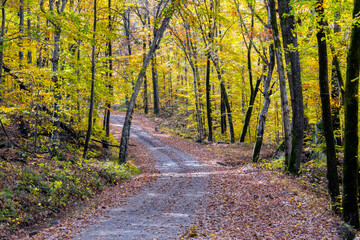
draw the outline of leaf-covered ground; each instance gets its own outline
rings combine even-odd
[[[159,139],[176,148],[189,153],[198,158],[202,163],[208,167],[208,173],[211,179],[207,187],[211,194],[211,199],[206,209],[200,209],[193,227],[185,230],[183,238],[220,239],[341,239],[342,223],[340,219],[329,210],[329,201],[326,193],[309,184],[291,176],[285,175],[278,171],[270,171],[250,162],[251,148],[246,146],[219,144],[204,145],[182,140],[165,133],[154,123],[141,115],[135,115],[134,122]],[[155,178],[154,160],[151,153],[133,140],[131,140],[130,153],[135,164],[141,168],[143,172],[136,178],[118,186],[108,188],[98,197],[92,200],[82,212],[73,214],[69,217],[62,219],[56,224],[40,231],[32,237],[28,236],[29,232],[24,232],[21,239],[67,239],[74,233],[79,232],[90,223],[97,221],[97,217],[105,214],[108,209],[124,202],[130,196],[152,183]],[[271,150],[265,150],[262,158],[270,156]],[[114,126],[113,131],[118,136],[120,129]],[[226,166],[218,164],[223,162]]]
[[[194,223],[194,228],[189,230],[189,235],[193,235],[206,238],[223,239],[341,239],[344,230],[341,219],[329,210],[330,206],[327,194],[319,188],[324,186],[310,184],[278,171],[270,171],[261,167],[260,164],[251,164],[251,158],[252,148],[248,146],[221,144],[204,145],[182,140],[154,130],[157,126],[139,115],[135,122],[154,134],[163,141],[171,145],[196,156],[209,166],[211,175],[211,181],[208,187],[212,193],[212,198],[207,210],[199,214],[197,223]],[[274,151],[265,147],[262,152],[262,158],[269,158]],[[226,166],[218,164],[223,162]]]

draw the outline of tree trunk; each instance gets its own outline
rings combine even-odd
[[[143,95],[144,113],[147,114],[148,114],[149,110],[148,103],[148,96],[147,89],[148,91],[147,77],[145,73],[144,78],[144,93],[143,91],[144,97]],[[146,55],[146,41],[144,37],[143,48],[144,53],[143,60],[144,62]]]
[[[333,131],[331,112],[330,97],[329,92],[328,69],[328,64],[327,47],[325,31],[324,15],[323,0],[318,0],[317,2],[316,9],[318,20],[319,29],[317,33],[318,48],[319,56],[319,78],[320,94],[322,106],[322,111],[323,129],[325,137],[326,143],[327,165],[327,170],[328,188],[332,203],[336,203],[337,199],[339,195],[339,182],[337,170],[337,161],[335,147],[335,141]]]
[[[93,121],[94,97],[95,93],[94,89],[95,85],[95,73],[96,69],[95,62],[95,48],[96,36],[97,16],[97,0],[94,0],[94,9],[93,7],[94,12],[93,31],[93,35],[92,56],[92,66],[91,70],[92,74],[91,88],[90,105],[88,119],[88,127],[85,141],[83,157],[85,159],[87,158],[88,150],[92,129]]]
[[[19,31],[20,35],[19,40],[19,49],[20,47],[19,54],[19,62],[20,70],[22,67],[24,58],[23,47],[23,37],[22,37],[24,33],[24,0],[20,0],[19,13]]]
[[[159,94],[158,77],[156,65],[156,53],[154,53],[152,58],[151,61],[152,73],[153,91],[153,100],[154,108],[153,110],[155,115],[159,114],[160,110],[159,103]]]
[[[132,55],[131,45],[130,34],[130,10],[128,9],[126,9],[123,15],[124,26],[126,39],[126,45],[128,57]]]
[[[51,61],[52,63],[52,81],[54,84],[54,88],[53,92],[54,98],[54,109],[53,113],[54,123],[55,128],[53,131],[51,138],[51,154],[53,158],[58,154],[58,150],[60,143],[59,131],[60,129],[60,121],[59,117],[60,111],[59,103],[61,97],[58,90],[59,88],[58,77],[59,63],[61,31],[61,27],[54,22],[53,22],[48,19],[52,24],[54,26],[55,30],[53,37],[53,48]],[[54,1],[51,1],[49,7],[49,13],[47,13],[44,7],[44,0],[40,0],[40,9],[44,14],[48,14],[55,15],[55,14],[62,15],[64,11],[65,7],[67,3],[67,0],[62,1],[61,4],[57,1],[57,11],[54,11]]]
[[[283,57],[281,49],[281,45],[277,22],[275,3],[275,0],[269,0],[270,15],[272,32],[274,40],[276,58],[278,75],[279,75],[279,80],[281,100],[282,119],[283,123],[284,133],[284,144],[285,162],[285,166],[287,166],[290,158],[291,148],[291,129],[289,113],[289,106],[287,96],[286,83],[285,72],[283,62]]]
[[[0,43],[0,84],[4,83],[3,82],[3,76],[2,74],[3,70],[3,65],[4,47],[5,29],[5,19],[6,21],[5,14],[5,5],[7,1],[8,0],[1,0],[1,10],[2,14],[1,23]]]
[[[331,106],[333,129],[335,133],[336,139],[336,145],[342,145],[342,141],[340,132],[341,130],[340,111],[344,103],[344,85],[341,71],[340,66],[340,62],[336,51],[334,47],[330,43],[330,48],[333,55],[332,66],[331,73],[332,71],[331,80],[331,97],[335,103]],[[340,14],[339,10],[335,12],[334,30],[333,28],[335,34],[340,32],[341,30],[340,26],[338,22],[340,18]],[[335,1],[340,4],[338,0]]]
[[[28,40],[30,43],[31,37],[31,18],[30,16],[31,12],[29,7],[28,12],[28,17],[27,21],[28,29]],[[27,53],[27,60],[28,64],[31,64],[32,62],[32,52],[30,48]]]
[[[352,27],[349,50],[348,51],[347,61],[345,105],[345,125],[344,148],[343,177],[342,209],[342,215],[343,219],[354,227],[359,229],[358,195],[358,96],[360,65],[360,27],[356,20]],[[360,0],[354,0],[353,19],[357,19],[360,8]]]
[[[242,131],[239,142],[245,142],[246,132],[250,124],[251,116],[252,116],[252,112],[255,101],[259,88],[261,81],[261,80],[263,76],[261,75],[257,80],[255,88],[251,90],[251,91],[248,108],[246,114],[244,123]]]
[[[292,141],[291,152],[287,172],[297,174],[300,170],[300,166],[302,157],[302,153],[304,132],[304,115],[303,106],[302,87],[300,73],[301,72],[300,65],[299,53],[297,49],[298,45],[297,40],[297,36],[295,30],[295,19],[290,4],[290,0],[278,0],[279,7],[280,22],[282,30],[283,42],[285,53],[290,62],[289,68],[291,72],[291,78],[288,79],[290,88],[293,114],[292,119]]]
[[[128,144],[130,135],[130,131],[132,116],[135,105],[136,99],[139,92],[142,81],[146,71],[146,69],[151,59],[153,54],[158,46],[167,27],[173,14],[176,9],[176,1],[171,1],[171,4],[163,20],[159,29],[158,29],[156,34],[149,49],[149,51],[144,61],[136,82],[134,86],[134,91],[131,97],[128,107],[123,127],[120,146],[119,157],[119,163],[122,164],[126,163],[128,151]]]
[[[270,87],[272,75],[274,69],[275,63],[274,46],[272,43],[269,48],[269,56],[270,60],[268,66],[268,72],[265,78],[264,79],[264,91],[263,89],[264,102],[263,107],[260,113],[257,129],[256,143],[255,143],[253,151],[252,160],[253,162],[257,162],[259,160],[260,156],[261,147],[262,145],[265,126],[266,118],[270,103],[270,99],[271,93]]]
[[[210,142],[213,140],[212,125],[211,105],[210,92],[211,92],[210,83],[210,53],[211,52],[207,53],[206,72],[206,105],[207,113],[208,131],[208,141]]]
[[[221,120],[221,134],[225,134],[227,129],[226,118],[226,112],[224,96],[223,91],[221,91],[221,95],[220,110],[221,115],[220,118],[221,116],[220,122]]]
[[[247,61],[249,77],[250,91],[250,96],[248,108],[246,114],[244,123],[239,142],[244,142],[245,140],[247,130],[249,126],[253,108],[253,104],[254,104],[257,93],[257,90],[254,89],[253,84],[252,65],[251,58],[251,54],[252,44],[249,42],[247,54]],[[261,82],[261,78],[263,77],[260,77],[257,82],[257,84]],[[253,17],[252,19],[252,28],[253,26]],[[251,40],[249,41],[252,41],[252,37],[251,35]]]
[[[217,56],[212,56],[216,54],[211,55],[211,57],[212,61],[215,67],[215,69],[217,73],[218,79],[220,83],[221,93],[223,97],[223,101],[226,108],[228,121],[229,125],[230,137],[230,142],[233,143],[235,142],[234,130],[233,126],[232,117],[231,107],[229,102],[227,93],[222,78],[222,74],[221,69],[218,62],[219,61]]]
[[[107,78],[109,82],[107,87],[111,96],[113,90],[112,81],[113,62],[112,58],[113,54],[112,49],[112,42],[111,38],[107,44],[106,56],[108,57],[108,67],[109,71],[107,74]],[[105,129],[106,136],[106,140],[102,141],[104,142],[103,146],[108,149],[108,140],[110,136],[110,127],[111,107],[111,103],[107,100],[105,111],[104,125]],[[109,15],[108,16],[108,28],[113,31],[112,21],[111,8],[112,3],[111,0],[108,0]]]
[[[197,129],[199,135],[198,136],[197,141],[201,142],[203,139],[203,122],[201,117],[200,100],[198,88],[197,83],[199,82],[200,76],[199,78],[199,73],[198,66],[192,64],[194,80],[193,86],[194,88],[195,103],[196,111]],[[194,63],[197,64],[197,62],[195,59]]]

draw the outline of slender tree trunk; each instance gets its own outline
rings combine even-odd
[[[323,129],[325,137],[326,143],[327,165],[327,170],[328,188],[332,203],[336,203],[337,199],[339,195],[339,180],[337,170],[337,161],[335,147],[335,140],[333,132],[331,112],[330,97],[329,92],[328,69],[328,61],[327,50],[326,37],[324,29],[325,28],[324,15],[323,0],[318,0],[317,2],[316,9],[318,20],[319,29],[317,33],[318,48],[319,56],[319,78],[320,94],[322,106],[322,111]]]
[[[221,116],[220,122],[221,120],[221,134],[225,134],[227,129],[226,118],[226,112],[224,96],[223,91],[221,91],[221,95],[220,110],[221,115],[220,118]]]
[[[354,227],[359,229],[358,193],[358,115],[358,97],[360,66],[360,27],[356,20],[352,27],[349,50],[348,51],[347,61],[345,105],[345,125],[344,148],[343,177],[342,208],[342,215],[343,219]],[[353,18],[358,20],[358,15],[360,11],[360,0],[354,0]]]
[[[287,166],[290,158],[291,148],[291,129],[289,113],[289,106],[287,98],[286,82],[285,73],[283,62],[283,57],[281,49],[281,45],[277,22],[276,12],[275,5],[275,0],[269,0],[270,15],[272,32],[274,40],[277,68],[279,79],[281,102],[282,117],[284,133],[284,144],[285,162],[285,166]]]
[[[20,69],[22,68],[23,64],[24,57],[23,48],[23,44],[24,26],[24,0],[20,0],[19,13],[19,31],[20,35],[19,40],[19,49],[20,47],[19,54],[19,62]]]
[[[218,77],[220,81],[221,92],[223,93],[224,100],[224,104],[226,108],[227,113],[226,113],[228,121],[229,126],[230,138],[230,142],[233,143],[235,142],[234,128],[233,125],[232,117],[232,113],[226,90],[226,89],[222,80],[221,74],[218,73]]]
[[[263,142],[263,138],[265,126],[266,118],[270,103],[270,99],[271,93],[270,87],[272,75],[274,69],[275,63],[274,46],[272,43],[269,48],[269,56],[270,60],[268,66],[268,71],[266,76],[264,79],[264,91],[263,89],[264,102],[263,107],[260,113],[257,129],[257,133],[256,140],[253,151],[252,160],[253,162],[257,162],[259,160],[260,156],[261,147]]]
[[[292,119],[292,141],[291,152],[287,172],[297,174],[300,170],[300,166],[302,158],[302,154],[304,131],[304,114],[303,107],[302,86],[300,73],[301,71],[299,53],[297,49],[298,45],[297,40],[297,36],[295,30],[295,19],[290,4],[290,0],[279,0],[279,11],[281,28],[282,28],[283,43],[285,51],[285,55],[288,56],[290,63],[289,69],[291,70],[291,78],[288,79],[290,88],[293,114]]]
[[[198,83],[200,78],[199,75],[199,70],[197,66],[197,65],[192,65],[193,69],[194,81],[193,85],[194,89],[195,102],[196,114],[197,125],[198,137],[197,141],[201,142],[203,139],[204,134],[203,133],[203,123],[201,115],[200,103],[200,99],[199,94],[197,83]],[[196,63],[196,59],[194,62]]]
[[[244,142],[245,140],[247,130],[249,126],[253,108],[253,104],[254,104],[257,93],[257,90],[254,89],[253,82],[252,67],[251,54],[252,44],[249,42],[247,54],[247,63],[249,76],[250,90],[250,98],[248,108],[246,114],[244,123],[239,142]],[[257,83],[260,83],[262,78],[261,76]],[[252,20],[252,27],[253,25],[253,18]],[[249,41],[252,41],[252,37],[251,35],[251,40]]]
[[[344,85],[341,71],[340,66],[340,62],[338,58],[338,55],[334,47],[330,43],[330,48],[333,56],[331,73],[331,97],[335,103],[331,106],[333,129],[335,131],[336,141],[336,145],[342,145],[342,141],[340,133],[341,130],[340,111],[344,103]],[[340,25],[338,23],[340,17],[340,13],[338,9],[335,13],[334,30],[335,35],[341,31]],[[336,0],[336,4],[340,4],[339,0]],[[341,97],[340,95],[341,92]]]
[[[3,74],[2,76],[3,69],[3,65],[4,47],[5,29],[5,22],[6,18],[5,11],[5,5],[7,1],[8,0],[1,0],[1,14],[2,12],[1,25],[0,42],[0,84],[4,83],[3,82]]]
[[[153,110],[156,115],[160,113],[159,98],[159,94],[158,77],[156,65],[156,53],[154,53],[152,58],[151,61],[152,76],[153,88],[153,100],[154,108]]]
[[[223,97],[224,104],[226,108],[228,121],[229,125],[230,137],[230,142],[233,143],[235,142],[234,130],[233,126],[232,117],[231,107],[229,102],[227,93],[223,82],[221,69],[218,62],[219,61],[217,56],[211,56],[212,61],[215,67],[215,69],[217,73],[218,79],[220,83],[221,92]]]
[[[27,26],[28,28],[28,40],[30,43],[31,39],[31,17],[30,19],[31,12],[29,7],[28,12]],[[32,64],[32,52],[30,48],[27,53],[27,60],[28,64]]]
[[[132,55],[131,45],[130,34],[130,10],[128,9],[126,9],[123,15],[124,26],[126,39],[126,45],[128,57]]]
[[[262,78],[264,77],[262,76],[260,76],[257,80],[255,88],[251,90],[250,98],[249,100],[249,104],[247,110],[243,127],[239,142],[245,142],[246,132],[249,127],[252,114],[253,108],[256,98]]]
[[[210,51],[207,55],[206,70],[206,104],[207,114],[208,132],[208,141],[212,142],[211,141],[213,140],[212,125],[211,105],[210,92],[211,94],[210,81],[210,59],[211,61]]]
[[[173,14],[176,9],[176,4],[177,2],[173,0],[170,5],[169,10],[166,15],[165,15],[160,27],[157,31],[152,42],[147,55],[144,61],[136,82],[134,86],[134,91],[131,97],[128,107],[126,115],[122,132],[120,147],[119,156],[119,163],[122,164],[126,163],[128,151],[128,144],[130,135],[130,131],[132,116],[135,105],[136,99],[140,89],[140,87],[148,65],[149,64],[153,54],[160,43],[160,42],[165,31],[169,24],[171,18]]]
[[[107,87],[109,91],[110,95],[112,95],[113,88],[112,83],[113,59],[112,61],[112,57],[113,55],[112,52],[112,41],[110,38],[108,43],[107,41],[107,47],[106,54],[105,54],[108,58],[108,67],[109,71],[110,72],[106,73],[107,79],[109,82]],[[103,141],[103,146],[108,149],[108,140],[110,136],[110,127],[111,109],[111,105],[110,100],[106,102],[104,121],[104,127],[106,135],[106,140]],[[108,27],[112,32],[113,28],[111,11],[112,5],[112,1],[108,0],[109,15],[108,16]]]
[[[42,47],[40,41],[40,39],[38,38],[36,39],[38,44],[37,49],[37,55],[36,64],[38,68],[42,68],[43,66],[42,51]],[[37,20],[37,30],[40,31],[40,27],[41,23],[40,21],[40,17],[38,15]]]
[[[59,103],[61,97],[59,93],[59,83],[58,78],[60,47],[61,27],[55,23],[51,22],[54,27],[53,42],[52,59],[51,57],[52,67],[52,81],[54,85],[53,96],[54,94],[54,112],[53,116],[55,129],[53,131],[51,138],[51,154],[53,158],[58,154],[58,150],[60,143],[60,138],[59,134],[60,126],[60,118],[59,120],[60,108]],[[43,13],[47,14],[56,15],[54,14],[62,15],[64,11],[65,7],[67,3],[67,0],[61,2],[57,2],[56,11],[54,9],[54,1],[51,1],[49,7],[49,13],[47,13],[44,7],[44,0],[40,0],[40,8]]]
[[[94,13],[93,28],[93,35],[92,56],[92,69],[91,67],[92,77],[91,86],[90,105],[88,119],[88,127],[85,141],[83,157],[84,158],[86,159],[88,154],[88,149],[92,130],[93,120],[94,99],[95,92],[94,87],[95,89],[95,73],[96,69],[95,62],[95,45],[96,37],[97,17],[97,0],[94,0],[94,5],[93,9]]]
[[[148,114],[149,110],[148,101],[148,91],[147,76],[145,73],[144,78],[144,93],[143,91],[144,97],[143,95],[144,113],[147,114]],[[146,55],[146,41],[144,37],[143,48],[144,53],[143,60],[144,62]]]

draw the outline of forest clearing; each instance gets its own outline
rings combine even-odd
[[[358,154],[359,150],[358,107],[360,67],[360,0],[261,0],[141,0],[137,1],[115,0],[0,0],[0,239],[15,239],[19,236],[32,239],[87,238],[81,230],[94,233],[93,238],[152,239],[152,235],[162,238],[267,239],[321,239],[354,238],[359,227],[359,185]],[[105,227],[99,221],[111,223],[119,230],[97,231]]]

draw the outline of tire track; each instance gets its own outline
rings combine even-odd
[[[149,239],[179,239],[192,225],[195,219],[197,211],[206,208],[207,204],[204,200],[208,194],[204,189],[207,183],[207,174],[200,174],[206,172],[205,167],[200,164],[197,159],[170,146],[159,140],[136,125],[132,125],[131,136],[135,138],[138,143],[142,144],[152,152],[157,161],[156,166],[160,172],[160,176],[148,187],[144,189],[134,196],[129,198],[126,203],[116,208],[110,210],[106,216],[100,219],[98,223],[90,226],[73,239],[85,240],[96,239],[132,239],[136,240]],[[111,120],[113,124],[122,125],[124,117],[114,115]]]

